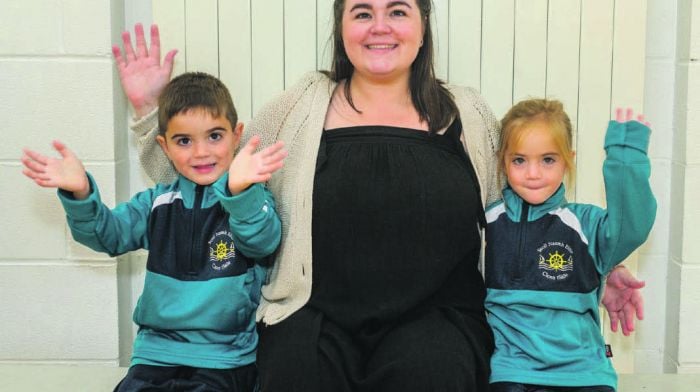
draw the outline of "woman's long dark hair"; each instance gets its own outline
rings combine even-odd
[[[446,127],[458,114],[458,110],[452,95],[447,89],[442,81],[436,78],[434,70],[434,49],[430,19],[432,0],[415,0],[420,11],[424,26],[423,42],[411,67],[411,73],[409,83],[412,101],[419,115],[420,120],[428,123],[431,134]],[[344,94],[351,107],[359,113],[353,102],[350,91],[350,83],[354,68],[348,57],[344,47],[342,33],[342,19],[345,6],[345,0],[334,0],[333,56],[331,71],[327,74],[334,81],[346,80],[344,88]]]

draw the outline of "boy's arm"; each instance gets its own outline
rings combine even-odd
[[[647,153],[650,130],[646,125],[636,121],[610,121],[606,135],[605,146],[607,154],[603,167],[606,194],[607,210],[599,219],[595,242],[597,243],[596,250],[601,269],[604,274],[623,260],[646,240],[655,220],[656,204],[649,181],[650,171],[650,163]]]
[[[275,208],[275,203],[271,193],[261,183],[256,183],[244,191],[232,196],[229,191],[216,188],[216,192],[223,207],[229,214],[229,222],[237,248],[248,257],[260,259],[270,255],[277,249],[281,238],[281,223]]]
[[[147,225],[150,209],[151,191],[142,192],[138,194],[128,202],[119,204],[112,210],[102,203],[97,185],[92,177],[88,174],[90,186],[90,192],[86,198],[81,200],[74,198],[72,194],[61,189],[58,190],[58,195],[66,213],[69,226],[74,239],[78,242],[96,251],[107,253],[111,256],[119,255],[134,250],[143,248],[148,250]]]

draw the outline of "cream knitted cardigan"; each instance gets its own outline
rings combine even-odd
[[[310,297],[312,282],[312,197],[317,154],[326,114],[332,94],[336,84],[319,72],[312,72],[303,76],[299,82],[281,94],[259,110],[244,132],[246,141],[252,134],[261,136],[261,146],[269,145],[278,140],[284,141],[289,154],[282,169],[273,176],[267,185],[275,197],[282,224],[282,239],[275,263],[262,290],[262,299],[257,314],[257,320],[270,324],[275,324],[285,319],[306,304]],[[449,86],[459,110],[463,127],[462,141],[474,165],[481,188],[481,197],[484,205],[500,198],[498,185],[495,153],[498,146],[500,129],[496,119],[480,95],[474,89]],[[147,174],[156,182],[166,182],[174,177],[174,170],[156,142],[157,126],[157,116],[155,110],[131,126],[136,135],[141,162]]]

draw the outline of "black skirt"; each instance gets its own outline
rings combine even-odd
[[[459,141],[462,126],[457,119],[443,135],[431,135],[425,131],[385,126],[363,126],[324,131],[318,157],[313,196],[313,282],[311,299],[303,308],[279,324],[261,328],[258,361],[262,391],[487,391],[489,371],[489,358],[493,348],[493,339],[484,314],[485,287],[477,267],[480,247],[479,224],[483,214],[474,170]]]

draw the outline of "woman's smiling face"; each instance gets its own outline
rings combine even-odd
[[[355,73],[363,77],[374,79],[392,79],[409,76],[411,67],[421,46],[424,32],[423,18],[415,0],[346,0],[343,13],[342,28],[342,34],[344,47],[350,62],[354,65]]]

